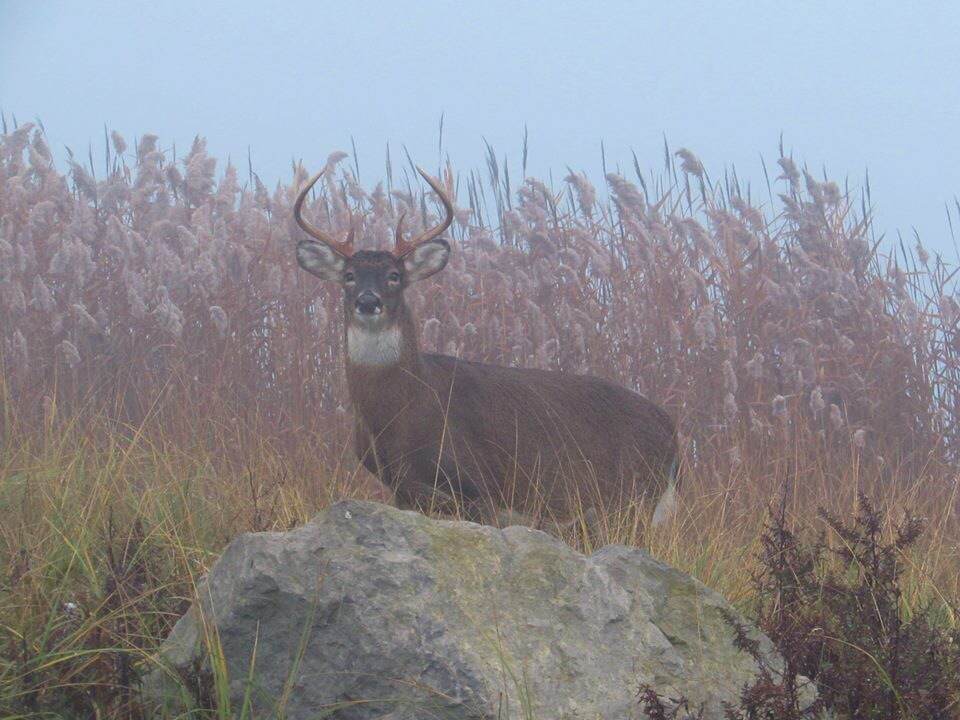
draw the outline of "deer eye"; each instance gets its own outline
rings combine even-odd
[[[351,284],[355,282],[355,276],[353,272],[348,272],[344,274],[344,283]]]
[[[387,277],[388,282],[393,283],[399,283],[401,275],[396,271],[391,271]]]

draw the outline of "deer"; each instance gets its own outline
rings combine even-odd
[[[443,207],[444,219],[411,239],[404,239],[402,214],[397,222],[394,250],[354,250],[354,228],[340,241],[309,222],[303,215],[304,200],[324,171],[311,176],[302,186],[293,205],[294,220],[308,236],[295,246],[299,266],[322,281],[341,284],[347,389],[354,412],[354,449],[361,464],[391,490],[399,507],[411,509],[453,509],[470,519],[497,524],[505,518],[521,518],[534,525],[547,519],[574,518],[589,510],[657,500],[651,524],[660,524],[675,511],[678,474],[678,446],[675,425],[664,409],[642,395],[599,377],[556,371],[488,364],[420,350],[418,323],[404,299],[405,290],[445,269],[452,245],[442,236],[454,219],[454,205],[438,180],[416,167]]]

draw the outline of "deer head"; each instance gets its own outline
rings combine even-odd
[[[445,219],[408,242],[403,239],[403,215],[397,225],[394,251],[353,251],[354,232],[352,228],[344,241],[339,241],[310,224],[302,215],[302,206],[307,194],[323,173],[318,173],[308,180],[299,193],[294,206],[294,217],[301,228],[314,239],[298,242],[297,257],[301,267],[321,279],[340,283],[344,290],[343,300],[349,355],[354,362],[377,364],[396,360],[400,352],[401,335],[412,331],[403,326],[409,319],[403,295],[409,284],[430,277],[444,268],[449,257],[450,244],[439,236],[450,226],[453,219],[453,206],[439,182],[417,167],[418,171],[438,196],[445,208]]]

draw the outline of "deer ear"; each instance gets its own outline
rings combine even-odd
[[[300,266],[312,274],[324,280],[335,281],[340,281],[346,260],[341,254],[324,244],[305,240],[298,243],[297,250],[297,258]]]
[[[441,237],[417,246],[404,256],[402,260],[407,281],[413,282],[425,279],[442,270],[447,263],[451,249],[449,243]]]

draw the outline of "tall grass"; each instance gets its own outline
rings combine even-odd
[[[131,148],[115,133],[101,163],[72,161],[66,177],[53,164],[42,131],[25,124],[0,136],[0,706],[22,714],[52,710],[121,718],[136,712],[136,675],[192,595],[192,583],[236,532],[296,526],[336,496],[388,497],[354,460],[341,358],[339,293],[297,270],[292,250],[298,237],[289,210],[304,169],[270,192],[249,168],[244,182],[230,165],[219,175],[201,140],[179,159],[148,134]],[[426,348],[490,362],[595,373],[636,389],[664,404],[679,421],[685,469],[679,514],[667,527],[650,532],[608,516],[594,535],[570,529],[568,541],[588,548],[610,541],[640,543],[748,608],[767,503],[786,489],[786,508],[796,526],[822,530],[818,506],[840,517],[856,509],[860,491],[872,496],[891,518],[884,532],[893,537],[899,513],[907,508],[928,518],[928,530],[904,557],[904,613],[935,603],[944,624],[953,625],[960,592],[956,487],[960,308],[950,291],[955,270],[924,249],[875,238],[865,197],[803,171],[786,155],[759,195],[728,173],[714,180],[690,152],[666,153],[660,174],[610,172],[605,195],[573,172],[557,188],[529,177],[517,183],[491,152],[485,174],[441,168],[458,206],[451,263],[436,281],[410,291]],[[401,212],[411,230],[430,224],[435,207],[410,168],[388,161],[384,183],[367,190],[336,152],[306,213],[336,234],[355,223],[368,246],[387,246]]]

